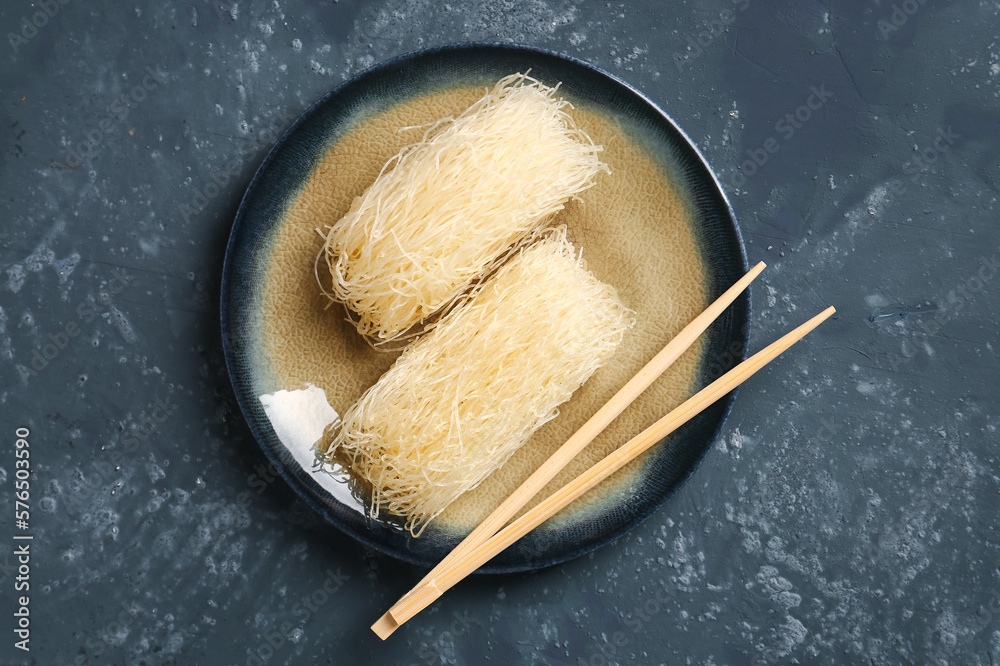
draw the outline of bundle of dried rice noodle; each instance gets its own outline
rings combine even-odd
[[[342,427],[327,454],[349,464],[355,475],[371,486],[371,515],[384,511],[406,517],[407,528],[416,536],[428,522],[463,493],[475,487],[520,448],[539,427],[556,416],[558,407],[613,355],[625,332],[633,323],[629,310],[620,302],[613,287],[603,283],[586,270],[581,257],[566,238],[565,228],[543,232],[540,239],[520,250],[468,300],[446,315],[431,331],[410,345],[390,369],[345,414]]]
[[[565,112],[570,103],[555,96],[556,90],[520,73],[503,78],[486,95],[455,119],[445,119],[428,129],[422,141],[407,147],[389,161],[373,184],[352,205],[347,215],[321,233],[326,239],[321,255],[329,269],[329,279],[319,278],[325,294],[348,305],[360,333],[377,345],[395,339],[463,295],[472,283],[499,265],[518,242],[548,223],[550,216],[562,209],[566,201],[592,185],[597,173],[608,168],[597,158],[599,149]]]

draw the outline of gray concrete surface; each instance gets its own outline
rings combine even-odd
[[[1000,664],[1000,487],[997,331],[1000,52],[997,3],[701,0],[675,3],[546,0],[404,1],[185,0],[177,3],[9,0],[1,6],[0,189],[0,457],[0,662],[15,664],[857,664]],[[274,139],[308,105],[347,77],[396,54],[466,40],[513,41],[561,50],[600,66],[644,91],[688,132],[720,175],[744,231],[750,258],[772,265],[754,287],[756,347],[831,303],[840,314],[746,385],[709,459],[672,502],[627,536],[585,558],[535,574],[472,578],[383,644],[367,626],[423,572],[369,552],[328,528],[271,474],[235,407],[220,350],[217,295],[225,240],[241,193]],[[24,531],[15,524],[18,427],[30,431],[30,526]],[[29,595],[30,653],[15,648],[19,596]],[[18,549],[30,544],[28,591],[16,591]]]

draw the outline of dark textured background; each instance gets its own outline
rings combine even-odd
[[[995,36],[1000,10],[996,2],[731,2],[408,1],[186,0],[178,3],[49,1],[9,0],[0,7],[2,221],[0,225],[0,590],[0,662],[50,664],[668,663],[1000,663],[1000,486],[997,334],[1000,47]],[[561,50],[604,68],[645,92],[686,130],[721,176],[745,234],[750,258],[772,265],[755,284],[755,348],[830,303],[840,315],[748,383],[706,464],[669,504],[629,535],[581,560],[529,575],[480,577],[465,582],[383,644],[367,626],[423,572],[367,552],[320,522],[281,481],[273,481],[234,404],[220,350],[217,295],[224,245],[241,193],[274,139],[309,104],[346,78],[384,59],[423,47],[468,40],[514,41]],[[31,654],[13,649],[15,428],[30,428],[32,475]]]

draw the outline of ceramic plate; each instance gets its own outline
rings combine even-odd
[[[250,429],[271,462],[298,494],[340,532],[393,557],[430,567],[455,545],[497,491],[516,483],[706,305],[748,270],[740,231],[718,181],[693,144],[667,115],[635,89],[601,70],[566,55],[525,47],[473,44],[431,50],[385,62],[336,88],[307,110],[275,145],[251,182],[237,214],[225,256],[220,316],[226,359],[234,390]],[[434,121],[436,111],[454,113],[506,74],[528,71],[574,105],[574,119],[600,143],[613,174],[566,207],[563,220],[594,272],[617,287],[625,303],[636,311],[637,327],[608,366],[595,375],[508,467],[474,492],[479,493],[414,538],[392,516],[369,517],[363,496],[341,468],[317,464],[312,445],[393,357],[377,357],[345,323],[341,305],[326,309],[311,266],[322,241],[314,228],[332,223],[399,147],[420,138],[399,127]],[[528,571],[568,560],[613,540],[651,515],[690,477],[711,447],[735,397],[732,393],[657,445],[646,456],[494,559],[482,572]],[[707,332],[699,349],[693,351],[589,449],[577,464],[580,470],[636,433],[745,356],[750,310],[748,291]]]

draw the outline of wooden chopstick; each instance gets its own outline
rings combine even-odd
[[[459,559],[494,535],[612,421],[665,371],[721,314],[747,287],[767,265],[760,262],[686,326],[545,462],[481,523],[471,532],[405,596],[401,599],[370,628],[384,640],[399,626],[394,619],[395,612],[408,596],[439,575]]]
[[[392,616],[398,626],[410,619],[451,587],[560,510],[743,382],[833,314],[836,310],[832,306],[734,368],[578,477],[554,493],[460,560],[401,601]]]

